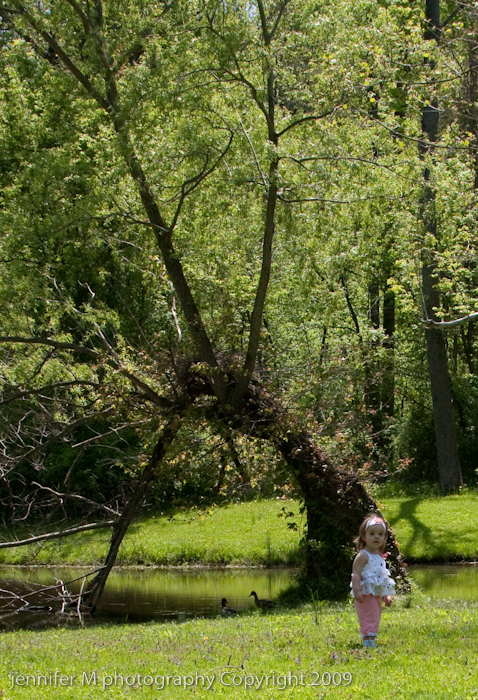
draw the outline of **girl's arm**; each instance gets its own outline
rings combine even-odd
[[[354,597],[359,603],[363,602],[362,591],[360,583],[362,571],[365,565],[368,561],[368,557],[367,553],[362,549],[356,556],[353,563],[352,574],[352,586]]]

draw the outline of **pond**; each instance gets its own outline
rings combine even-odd
[[[111,574],[94,618],[65,607],[62,611],[57,589],[45,592],[45,588],[64,582],[70,592],[77,593],[81,585],[81,576],[88,572],[73,568],[45,568],[0,567],[0,606],[10,600],[17,611],[0,611],[0,631],[23,628],[34,629],[54,626],[87,625],[103,622],[113,622],[157,620],[183,620],[194,617],[214,617],[220,614],[222,598],[226,598],[229,605],[240,613],[254,608],[254,599],[249,595],[254,589],[260,597],[274,599],[293,582],[298,569],[196,569],[178,570],[149,568],[116,570]],[[423,590],[433,598],[478,599],[478,565],[444,565],[410,566],[409,570],[412,577]],[[51,612],[37,606],[51,606]]]
[[[297,573],[297,569],[210,569],[202,568],[182,570],[160,569],[133,569],[117,570],[111,573],[93,620],[87,615],[79,616],[75,610],[66,608],[62,611],[57,589],[49,591],[45,589],[62,581],[71,593],[77,593],[82,585],[78,577],[88,572],[73,568],[46,568],[0,567],[0,606],[10,601],[17,608],[16,612],[0,612],[0,632],[10,629],[87,624],[107,621],[182,620],[193,617],[214,617],[220,614],[222,597],[239,613],[254,608],[254,598],[249,595],[254,589],[260,598],[275,599],[280,592],[288,587]],[[45,605],[54,608],[51,612],[38,608]]]
[[[439,565],[417,565],[409,566],[408,570],[413,579],[423,591],[433,598],[446,599],[444,598],[461,599],[474,599],[478,600],[478,564],[441,564]]]

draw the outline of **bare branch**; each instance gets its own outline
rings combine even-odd
[[[134,428],[144,425],[150,422],[149,417],[140,421],[132,422],[128,422],[122,425],[114,427],[112,429],[97,435],[91,438],[82,441],[71,446],[74,449],[89,444],[93,443],[108,436],[113,434],[119,437],[118,433],[123,430]]]
[[[96,328],[99,336],[113,357],[113,360],[107,360],[108,364],[118,370],[121,374],[129,379],[133,385],[140,389],[155,404],[165,407],[170,407],[170,403],[154,391],[151,387],[138,377],[124,367],[116,352],[109,343],[100,329],[97,325]],[[16,336],[12,337],[0,337],[0,343],[38,344],[50,346],[56,349],[60,349],[71,350],[79,354],[84,354],[93,358],[97,359],[101,358],[101,354],[89,348],[68,343],[64,343],[57,341],[44,338],[28,338]]]
[[[8,399],[0,401],[0,406],[7,405],[17,400],[20,400],[33,395],[37,395],[41,396],[47,390],[61,389],[62,388],[77,386],[87,386],[98,389],[102,386],[95,382],[80,380],[73,380],[75,381],[64,382],[60,382],[48,385],[36,390],[33,389],[26,391],[19,392]]]
[[[451,321],[437,321],[430,319],[422,319],[422,324],[423,322],[425,328],[430,329],[445,329],[457,327],[478,319],[478,312],[474,312],[462,318]]]
[[[20,457],[23,459],[31,459],[48,446],[54,444],[62,439],[78,427],[85,425],[91,420],[95,420],[100,416],[107,417],[114,413],[114,409],[111,406],[103,411],[84,417],[65,426],[59,433],[52,435],[49,439],[44,442],[41,442]]]
[[[18,540],[9,542],[0,542],[0,549],[9,548],[28,545],[36,542],[59,538],[79,533],[85,531],[112,527],[116,525],[116,520],[107,521],[87,524],[64,530],[50,533],[46,533],[42,535],[36,536],[22,540]]]
[[[44,486],[38,483],[33,481],[32,485],[36,486],[42,490],[47,491],[51,493],[57,497],[61,499],[70,499],[79,500],[88,504],[96,507],[100,509],[103,509],[115,516],[119,516],[122,514],[120,512],[105,505],[106,504],[101,504],[91,500],[78,494],[64,493],[56,491],[50,487]]]

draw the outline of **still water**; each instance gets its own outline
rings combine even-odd
[[[450,565],[418,565],[410,566],[408,570],[413,579],[423,591],[433,598],[446,599],[446,598],[459,599],[473,599],[478,600],[478,564],[452,564]]]
[[[297,569],[227,569],[167,570],[157,569],[117,570],[111,574],[94,618],[62,605],[59,591],[77,593],[82,585],[81,576],[88,572],[70,568],[40,568],[0,567],[0,631],[98,623],[107,621],[112,622],[156,620],[183,620],[194,617],[214,617],[220,614],[222,597],[239,613],[254,608],[254,599],[249,595],[254,589],[260,597],[274,599],[292,583],[297,573]],[[478,566],[472,565],[409,566],[410,574],[423,591],[435,598],[478,599]],[[4,603],[10,603],[16,610],[5,610]],[[38,609],[39,605],[51,607],[51,610]]]
[[[182,620],[193,617],[214,617],[220,614],[222,597],[239,613],[254,608],[254,598],[249,595],[254,589],[260,598],[274,599],[290,585],[297,573],[296,569],[231,569],[221,570],[200,568],[196,570],[129,569],[116,571],[110,574],[106,587],[94,617],[94,622],[107,621]],[[69,568],[42,568],[0,567],[0,630],[47,626],[89,624],[93,622],[86,614],[79,619],[75,609],[62,608],[59,594],[61,583],[68,592],[77,593],[81,586],[80,576],[87,572]],[[16,612],[2,612],[1,607],[7,602],[15,606]],[[52,611],[39,610],[38,605],[51,607]]]

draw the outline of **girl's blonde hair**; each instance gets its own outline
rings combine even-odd
[[[358,551],[362,550],[366,547],[365,536],[365,532],[371,521],[375,519],[382,521],[385,527],[385,535],[384,542],[380,550],[383,554],[387,543],[389,532],[389,526],[386,520],[380,514],[376,513],[371,513],[365,517],[359,528],[359,535],[353,541]]]

